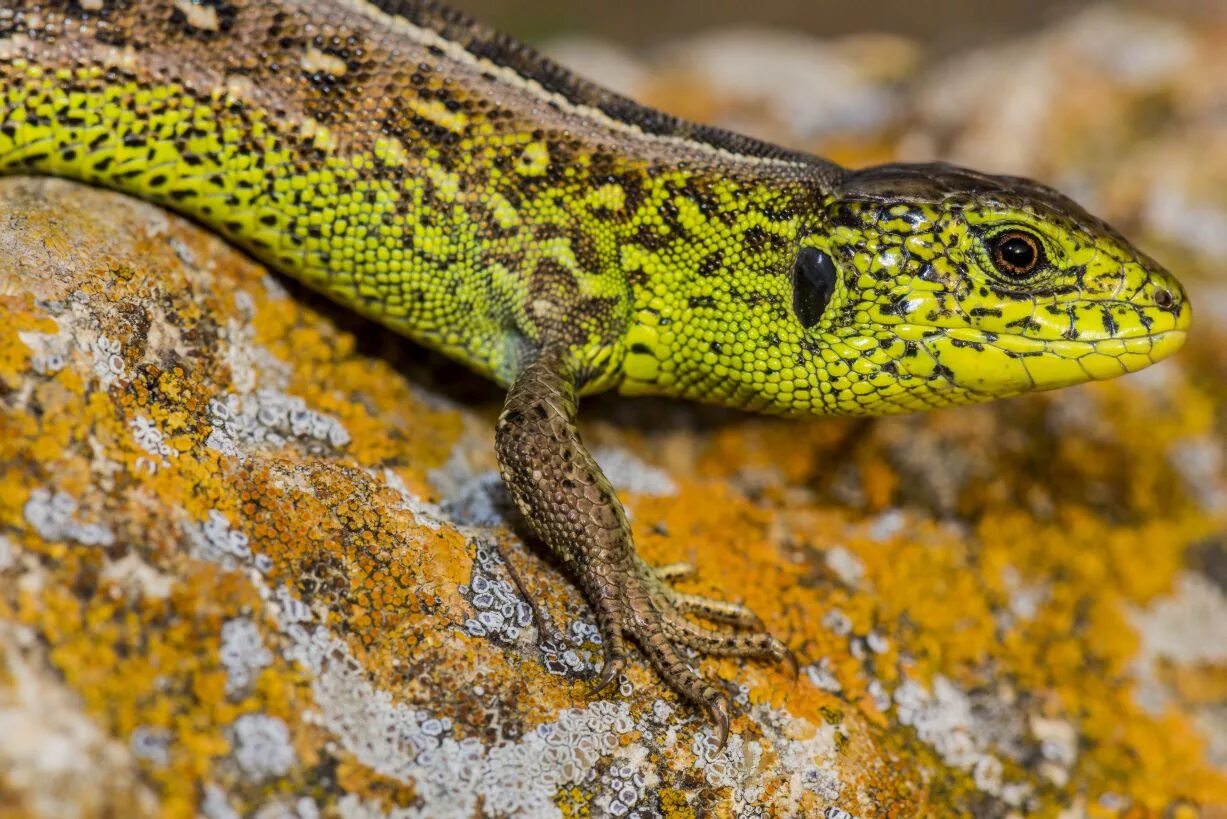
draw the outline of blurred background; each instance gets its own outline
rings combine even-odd
[[[459,0],[453,4],[490,23],[528,38],[539,39],[576,31],[597,31],[624,44],[651,44],[705,28],[742,23],[776,26],[820,36],[832,36],[869,30],[890,32],[917,37],[938,48],[958,48],[1026,32],[1092,3],[1085,0],[938,0],[929,3],[912,0],[878,0],[869,4],[833,0],[619,0]],[[1227,0],[1136,0],[1122,4],[1130,7],[1201,16],[1226,13]]]

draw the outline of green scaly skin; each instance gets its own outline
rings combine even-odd
[[[638,558],[617,496],[582,444],[575,426],[577,396],[608,389],[669,395],[783,414],[890,414],[979,401],[1118,375],[1149,365],[1180,347],[1191,316],[1180,284],[1113,230],[1052,190],[1023,179],[994,177],[948,166],[887,165],[853,173],[823,160],[663,116],[585,82],[510,40],[426,0],[163,0],[0,1],[0,172],[61,175],[127,192],[195,217],[279,270],[510,387],[495,442],[506,483],[529,524],[573,573],[599,617],[607,650],[601,685],[616,678],[633,638],[669,684],[711,714],[723,742],[728,726],[728,696],[690,667],[679,650],[783,660],[789,653],[745,607],[682,594],[664,583],[678,572],[651,570]],[[1000,254],[1022,241],[1033,264],[1010,266]]]

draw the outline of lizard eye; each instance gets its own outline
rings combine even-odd
[[[812,247],[802,247],[799,252],[793,269],[794,311],[798,319],[805,328],[810,328],[820,320],[835,290],[837,272],[833,261],[829,255]]]
[[[1041,242],[1032,234],[1018,230],[1010,230],[997,235],[990,240],[989,248],[992,261],[998,272],[1008,277],[1017,279],[1029,276],[1044,262],[1044,256]]]

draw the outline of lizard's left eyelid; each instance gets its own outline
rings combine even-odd
[[[802,325],[808,329],[820,320],[834,292],[837,279],[837,271],[834,263],[830,256],[824,252],[811,247],[800,248],[793,270],[793,301],[794,311]]]

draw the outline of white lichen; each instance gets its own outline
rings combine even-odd
[[[210,783],[204,787],[204,795],[200,805],[200,812],[207,819],[240,819],[239,815],[230,805],[224,791],[217,785]]]
[[[159,571],[146,561],[138,549],[133,548],[117,560],[107,562],[101,571],[100,579],[111,584],[129,600],[166,600],[179,580],[170,574]]]
[[[90,546],[112,546],[115,541],[114,535],[104,524],[82,522],[77,519],[78,502],[66,493],[39,488],[32,491],[23,509],[24,516],[28,524],[44,539],[50,541],[68,541]]]
[[[880,542],[889,541],[904,531],[907,523],[907,517],[902,511],[895,509],[888,509],[876,516],[870,526],[868,535],[874,540]]]
[[[889,709],[892,703],[892,699],[890,694],[880,680],[874,679],[869,682],[867,687],[867,691],[876,708],[880,711],[884,713]]]
[[[1002,570],[1001,578],[1008,594],[1008,614],[1010,619],[1004,622],[1003,626],[1011,626],[1015,619],[1025,621],[1033,620],[1047,601],[1052,591],[1048,585],[1028,582],[1015,567],[1006,565]]]
[[[154,458],[154,471],[159,467],[169,467],[169,459],[176,457],[179,453],[170,446],[162,432],[152,420],[142,415],[138,415],[129,420],[129,427],[138,446]]]
[[[870,631],[864,638],[865,645],[873,654],[884,654],[890,649],[890,640],[877,631]]]
[[[823,627],[828,630],[839,636],[847,636],[851,634],[853,626],[849,617],[839,609],[832,609],[824,614],[822,621]]]
[[[912,727],[921,741],[931,746],[947,765],[970,772],[981,790],[1012,806],[1020,805],[1031,792],[1029,784],[1003,782],[1003,764],[989,751],[987,737],[994,733],[994,726],[984,724],[973,712],[971,699],[950,680],[940,675],[934,678],[931,692],[913,680],[906,680],[895,690],[893,698],[898,721],[903,725]]]
[[[279,623],[284,624],[309,623],[313,621],[314,617],[309,607],[293,594],[291,590],[285,586],[280,586],[273,594],[276,607],[274,611]]]
[[[43,639],[36,630],[0,619],[0,676],[4,681],[0,694],[0,764],[6,797],[14,793],[20,801],[12,813],[42,817],[69,817],[105,814],[104,795],[138,788],[139,773],[132,757],[132,749],[113,736],[95,713],[87,711],[79,692],[69,687],[46,655]]]
[[[310,672],[319,721],[351,755],[378,773],[414,785],[420,804],[398,815],[405,817],[469,817],[479,811],[492,816],[522,815],[560,816],[552,798],[560,787],[587,781],[599,760],[620,747],[619,737],[635,728],[625,702],[597,701],[585,708],[563,711],[555,721],[538,726],[516,741],[488,747],[475,737],[452,737],[450,725],[424,710],[393,702],[388,692],[374,688],[344,643],[330,636],[322,626],[283,622],[281,628],[291,644],[286,653]]]
[[[108,389],[116,382],[127,377],[127,366],[122,356],[122,343],[118,340],[112,339],[100,335],[85,346],[92,360],[92,368],[100,387],[104,390]]]
[[[638,767],[630,764],[612,765],[600,783],[600,792],[595,801],[596,805],[612,816],[627,819],[645,819],[652,814],[646,804],[648,779]]]
[[[513,582],[499,575],[505,573],[502,556],[491,542],[480,538],[475,541],[476,550],[469,581],[457,588],[474,609],[473,615],[466,620],[463,629],[469,636],[487,639],[503,646],[509,646],[520,640],[534,620],[531,606]],[[544,667],[552,674],[561,676],[592,675],[599,671],[601,655],[578,648],[586,644],[600,647],[601,639],[600,631],[594,624],[574,620],[569,627],[570,642],[556,634],[541,635],[538,641]]]
[[[836,727],[824,723],[815,730],[811,730],[809,723],[782,710],[759,704],[751,712],[763,735],[763,739],[756,743],[755,771],[743,774],[744,782],[754,784],[753,799],[761,799],[762,766],[768,749],[774,757],[770,772],[784,777],[792,794],[814,793],[826,802],[834,802],[844,795],[844,785],[839,776]],[[743,784],[743,799],[748,795]]]
[[[842,692],[842,685],[831,670],[828,658],[823,657],[818,662],[804,666],[801,670],[814,686],[821,690],[836,694]]]
[[[1068,782],[1071,770],[1078,757],[1078,733],[1076,727],[1067,720],[1037,715],[1030,716],[1029,727],[1031,736],[1039,743],[1041,755],[1044,761],[1040,766],[1039,771],[1059,786],[1063,786]]]
[[[264,646],[260,632],[255,623],[248,618],[238,617],[227,621],[222,625],[220,651],[220,660],[227,673],[226,682],[226,692],[231,695],[241,694],[247,690],[258,673],[272,662],[273,656]]]
[[[506,580],[493,578],[477,570],[475,561],[469,584],[459,587],[460,593],[468,598],[476,613],[466,621],[464,629],[470,636],[487,638],[506,644],[514,643],[519,638],[521,631],[532,623],[532,610],[520,596],[514,585]]]
[[[1207,436],[1198,438],[1186,438],[1172,443],[1168,453],[1168,460],[1180,476],[1185,487],[1207,514],[1213,514],[1227,509],[1227,495],[1221,477],[1227,470],[1227,457],[1224,452],[1223,441]]]
[[[826,563],[845,585],[857,589],[866,572],[864,565],[858,557],[843,546],[834,546],[826,550],[824,555]]]
[[[1161,714],[1173,701],[1175,696],[1164,681],[1159,669],[1166,664],[1210,667],[1227,663],[1227,596],[1210,579],[1199,573],[1189,572],[1180,576],[1173,594],[1159,599],[1146,608],[1130,611],[1130,618],[1140,638],[1141,646],[1132,666],[1139,683],[1135,695],[1142,707],[1154,714]]]
[[[305,796],[294,798],[290,796],[281,796],[267,802],[250,814],[253,819],[320,819],[321,813],[319,806],[312,798]]]
[[[223,398],[209,401],[209,416],[213,428],[206,442],[207,446],[224,454],[237,457],[245,446],[259,445],[277,447],[296,442],[310,451],[338,450],[350,442],[350,434],[337,419],[308,408],[303,398],[269,389],[262,389],[242,397],[232,393]]]
[[[1199,573],[1189,572],[1180,576],[1173,594],[1155,601],[1146,609],[1133,612],[1131,619],[1142,641],[1141,653],[1143,657],[1168,661],[1182,665],[1211,665],[1227,663],[1227,595],[1207,577]]]
[[[513,643],[519,638],[521,631],[532,623],[532,610],[513,583],[497,576],[503,569],[503,561],[496,548],[489,542],[478,539],[469,582],[459,587],[460,594],[468,599],[474,610],[474,616],[469,618],[464,625],[465,632],[471,636],[487,638],[506,645]]]
[[[262,781],[286,774],[296,762],[296,756],[290,741],[289,729],[281,719],[261,714],[246,714],[237,718],[231,727],[234,758],[245,775],[255,781]]]
[[[171,737],[168,731],[163,728],[144,726],[138,726],[133,730],[129,740],[129,745],[134,756],[152,763],[158,766],[164,766],[169,762]]]
[[[193,548],[196,557],[232,570],[253,560],[247,535],[240,530],[232,528],[228,519],[220,511],[210,509],[204,522],[200,523],[190,522],[183,525],[185,534]]]
[[[66,367],[70,359],[70,352],[73,342],[71,336],[66,333],[44,333],[33,331],[19,331],[18,335],[20,339],[31,351],[31,368],[41,376],[52,376]]]
[[[498,526],[505,522],[512,507],[510,498],[505,489],[500,475],[494,470],[483,472],[453,481],[440,470],[432,472],[432,482],[438,485],[442,482],[452,483],[455,487],[445,493],[445,498],[440,507],[443,515],[460,525],[482,527]]]

